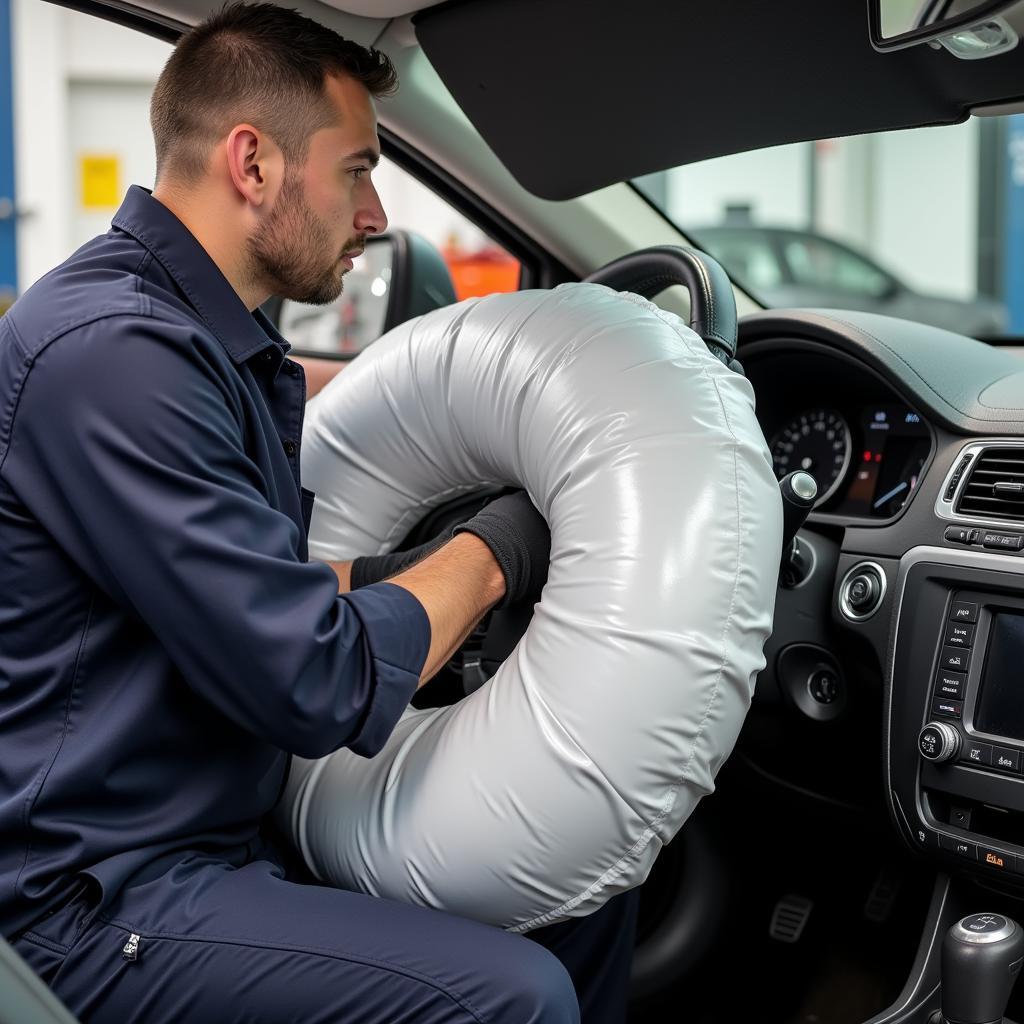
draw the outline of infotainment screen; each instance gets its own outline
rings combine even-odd
[[[1024,614],[998,613],[993,616],[978,701],[974,716],[974,726],[976,730],[1013,739],[1024,741]]]

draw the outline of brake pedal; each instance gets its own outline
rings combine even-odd
[[[769,936],[776,941],[792,944],[800,939],[814,906],[813,901],[805,897],[794,894],[787,894],[778,901],[774,908],[769,928]]]
[[[869,894],[863,910],[864,918],[873,923],[884,923],[890,916],[900,891],[903,881],[903,873],[892,866],[883,866],[879,873]]]

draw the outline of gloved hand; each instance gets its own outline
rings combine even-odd
[[[528,598],[534,599],[538,597],[546,579],[550,561],[550,534],[547,524],[524,490],[498,498],[489,504],[468,521],[455,527],[453,534],[464,532],[473,533],[487,544],[499,565],[505,579],[506,594],[496,607],[501,608]]]
[[[441,534],[429,541],[412,549],[375,556],[360,556],[351,563],[350,585],[352,590],[384,580],[405,571],[450,540],[453,532],[447,528]]]

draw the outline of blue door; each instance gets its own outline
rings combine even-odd
[[[16,237],[12,79],[11,30],[11,0],[0,0],[0,312],[16,294]]]

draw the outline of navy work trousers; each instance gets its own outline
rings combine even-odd
[[[569,1024],[582,1018],[584,1024],[621,1024],[624,1020],[638,892],[617,896],[595,914],[532,932],[532,940],[447,914],[323,886],[289,881],[277,857],[263,850],[261,857],[236,866],[212,855],[194,854],[134,878],[108,907],[101,909],[91,885],[14,942],[15,948],[83,1024],[285,1024],[442,1024]]]

